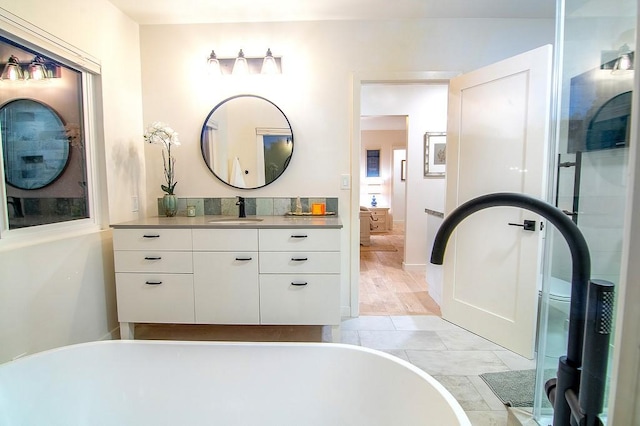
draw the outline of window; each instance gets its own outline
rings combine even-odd
[[[380,150],[366,150],[366,177],[380,177]]]
[[[0,210],[2,218],[2,232],[63,222],[84,221],[91,218],[90,166],[87,131],[87,111],[84,100],[91,74],[78,68],[64,58],[41,51],[30,43],[21,43],[4,33],[7,37],[0,37],[0,116],[0,131],[2,158],[0,166],[4,179],[2,190],[4,209]]]

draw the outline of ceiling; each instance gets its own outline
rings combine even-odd
[[[257,22],[294,21],[404,19],[427,18],[555,18],[555,0],[134,0],[108,0],[139,24],[180,24],[203,23]]]

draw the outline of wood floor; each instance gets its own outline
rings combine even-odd
[[[371,247],[360,246],[360,300],[359,305],[360,315],[440,315],[439,307],[427,292],[427,284],[424,270],[420,272],[410,272],[404,271],[402,266],[404,247],[404,229],[402,225],[394,224],[394,229],[387,233],[371,235]],[[394,248],[396,251],[387,251]]]

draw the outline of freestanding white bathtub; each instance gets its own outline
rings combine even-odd
[[[350,345],[315,343],[239,343],[152,341],[103,341],[69,346],[32,355],[0,366],[0,425],[136,425],[277,425],[282,426],[323,425],[432,425],[436,426],[471,425],[460,405],[435,379],[408,363],[384,353]]]

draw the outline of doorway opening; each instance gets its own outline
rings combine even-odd
[[[440,315],[439,307],[427,293],[426,283],[424,270],[414,271],[403,270],[405,239],[406,184],[407,141],[408,116],[402,115],[386,115],[382,116],[361,116],[360,221],[360,315]]]
[[[358,311],[363,315],[440,315],[439,307],[428,292],[426,277],[427,242],[418,235],[425,235],[425,208],[443,210],[444,192],[440,187],[434,191],[424,190],[431,185],[443,186],[444,179],[424,181],[424,146],[423,137],[426,132],[446,130],[447,82],[440,79],[419,81],[363,82],[360,88],[360,110],[358,138],[357,160],[358,180],[354,179],[355,198],[353,206],[358,209],[360,223],[358,241]],[[426,191],[434,199],[438,199],[435,206],[429,203],[429,195],[422,196]],[[377,160],[380,168],[372,168],[371,160]],[[380,172],[372,176],[371,169]]]

